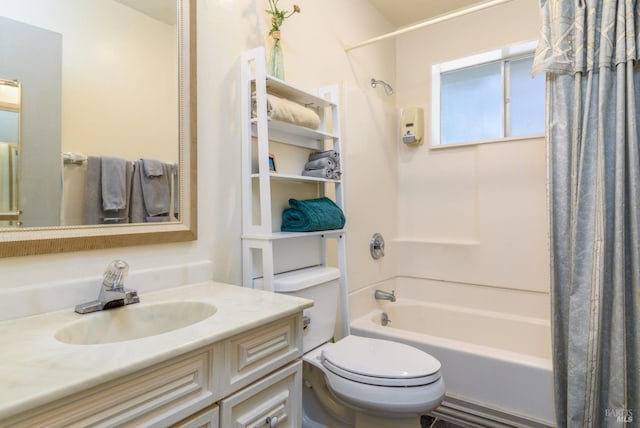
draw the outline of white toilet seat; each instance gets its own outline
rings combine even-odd
[[[328,388],[335,397],[350,407],[374,414],[388,415],[402,415],[426,413],[434,409],[442,402],[445,392],[444,381],[440,378],[431,384],[411,387],[395,387],[371,385],[352,381],[339,376],[327,370],[325,374]]]
[[[348,336],[322,351],[322,363],[328,370],[337,375],[352,381],[372,385],[398,387],[411,387],[431,384],[440,378],[440,362],[427,353],[407,345],[391,341],[353,336]]]
[[[328,388],[334,396],[348,406],[371,413],[387,415],[392,414],[417,414],[430,411],[437,407],[444,398],[445,390],[444,382],[440,375],[440,363],[430,355],[410,346],[390,341],[353,336],[348,336],[335,343],[329,343],[305,355],[303,359],[324,371]]]
[[[440,377],[440,372],[427,376],[412,378],[402,378],[398,379],[394,378],[368,376],[356,373],[346,370],[334,365],[330,361],[324,360],[323,363],[324,367],[336,375],[351,381],[376,386],[403,387],[410,387],[427,385],[437,381]]]

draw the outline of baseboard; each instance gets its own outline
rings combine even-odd
[[[429,414],[440,419],[460,426],[464,428],[552,428],[556,426],[543,421],[520,415],[509,413],[499,409],[489,407],[483,404],[470,401],[463,397],[457,397],[448,394],[442,404]]]

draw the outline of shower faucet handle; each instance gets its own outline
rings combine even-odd
[[[379,259],[384,256],[384,246],[385,244],[384,239],[380,233],[375,233],[372,237],[370,243],[370,252],[373,259],[375,260]]]

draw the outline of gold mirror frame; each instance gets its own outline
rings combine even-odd
[[[178,0],[179,68],[179,112],[180,166],[181,199],[180,206],[184,207],[181,221],[173,223],[84,226],[44,228],[6,229],[0,230],[0,257],[22,256],[143,245],[190,241],[197,239],[197,85],[196,72],[197,62],[196,29],[196,0]]]

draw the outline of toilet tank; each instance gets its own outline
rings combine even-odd
[[[329,341],[334,335],[339,297],[340,277],[340,271],[336,268],[325,266],[316,266],[308,268],[301,269],[274,275],[274,291],[285,294],[313,300],[315,304],[310,308],[304,310],[304,316],[309,317],[310,322],[305,329],[303,335],[303,352],[305,353]],[[254,288],[262,288],[262,278],[254,279]]]

